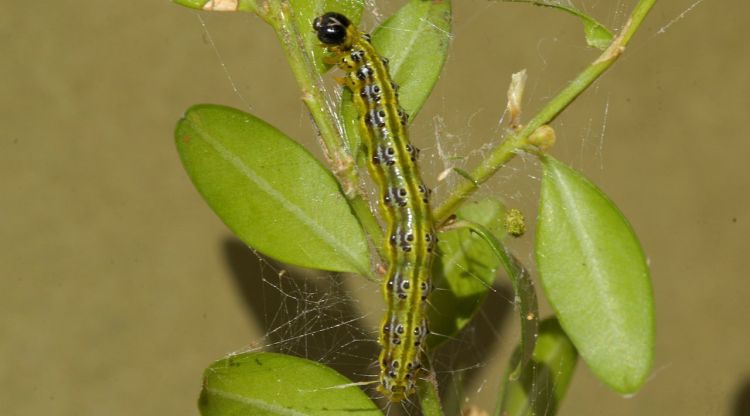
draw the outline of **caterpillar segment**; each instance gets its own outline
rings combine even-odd
[[[354,103],[358,110],[360,131],[366,149],[368,172],[378,187],[380,215],[387,227],[387,238],[384,244],[388,263],[382,286],[382,292],[386,305],[386,313],[381,323],[379,338],[381,349],[379,360],[380,373],[378,390],[392,402],[400,402],[416,391],[416,380],[423,368],[420,358],[426,337],[429,333],[425,305],[432,288],[430,277],[433,253],[437,240],[429,206],[430,191],[422,182],[417,162],[419,150],[409,142],[407,131],[408,116],[398,103],[398,88],[389,75],[387,59],[380,57],[370,42],[370,35],[361,32],[343,15],[330,12],[316,18],[312,24],[318,38],[334,56],[336,64],[346,73],[342,83],[352,91]]]

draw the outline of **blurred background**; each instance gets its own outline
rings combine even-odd
[[[4,415],[151,415],[196,414],[202,369],[225,354],[278,342],[268,350],[313,351],[290,338],[324,338],[299,329],[271,334],[301,310],[324,309],[320,302],[285,307],[284,302],[312,293],[328,302],[343,295],[352,314],[362,316],[362,329],[348,328],[350,337],[368,337],[382,307],[377,300],[361,300],[356,292],[374,290],[360,278],[321,276],[304,282],[306,274],[263,259],[237,242],[199,196],[181,166],[172,139],[174,124],[189,105],[206,102],[233,105],[267,120],[320,155],[300,94],[272,31],[259,19],[245,14],[198,14],[165,1],[83,2],[4,2],[0,7],[0,412]],[[745,163],[750,146],[750,61],[742,16],[749,16],[750,4],[737,0],[712,1],[674,0],[659,2],[620,61],[554,123],[559,139],[552,153],[586,174],[613,199],[635,227],[651,263],[657,311],[657,350],[653,376],[639,393],[626,399],[608,390],[580,362],[560,415],[750,415],[750,291],[744,259],[750,243],[750,173]],[[427,182],[434,185],[449,156],[483,155],[472,150],[501,136],[505,93],[512,72],[528,69],[524,114],[529,117],[598,53],[586,47],[579,22],[566,14],[521,4],[474,0],[455,2],[454,37],[444,75],[415,123],[412,138],[423,151]],[[480,350],[468,342],[463,362],[446,362],[445,368],[473,367],[462,403],[491,410],[508,356],[519,336],[508,285],[503,279],[481,314],[495,325],[469,329],[466,336],[492,339]],[[532,157],[517,159],[487,185],[480,196],[496,196],[525,212],[532,229],[513,248],[529,264],[540,169]],[[578,0],[574,3],[609,25],[620,28],[634,1]],[[363,25],[370,28],[402,3],[379,1]],[[352,359],[351,378],[364,372],[370,358]],[[286,286],[271,284],[279,273],[292,275]],[[449,185],[437,186],[439,199]]]

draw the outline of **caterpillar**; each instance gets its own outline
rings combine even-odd
[[[354,102],[359,114],[359,125],[365,148],[368,171],[378,188],[380,213],[387,227],[387,237],[384,242],[388,264],[381,288],[387,309],[379,330],[378,342],[382,348],[379,357],[379,390],[390,402],[400,402],[415,392],[417,376],[424,368],[420,359],[428,332],[425,305],[432,288],[430,277],[433,254],[437,241],[429,204],[430,191],[422,181],[417,163],[419,150],[409,142],[406,128],[408,116],[398,103],[398,88],[389,75],[387,59],[379,56],[370,42],[370,35],[360,32],[344,15],[328,12],[316,18],[312,24],[318,38],[333,56],[336,63],[347,75],[340,81],[352,91]]]

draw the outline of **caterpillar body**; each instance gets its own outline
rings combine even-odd
[[[378,189],[380,200],[379,209],[388,230],[387,238],[384,242],[388,265],[381,289],[388,310],[381,323],[378,341],[381,347],[379,362],[380,369],[378,390],[392,402],[399,402],[415,392],[416,378],[423,369],[420,357],[428,332],[425,307],[427,298],[432,289],[430,278],[433,253],[437,242],[429,205],[430,190],[422,182],[417,163],[418,149],[409,143],[406,127],[409,118],[398,102],[398,88],[389,75],[387,59],[381,58],[371,44],[369,35],[361,32],[343,15],[330,12],[316,18],[312,24],[318,38],[336,58],[336,64],[347,73],[342,82],[352,91],[354,103],[358,110],[360,130],[366,150],[368,170]]]

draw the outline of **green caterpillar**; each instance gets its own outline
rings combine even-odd
[[[393,402],[399,402],[415,392],[417,376],[423,368],[420,358],[428,331],[425,308],[427,298],[432,289],[430,277],[433,254],[437,241],[429,204],[430,191],[422,182],[417,164],[418,149],[409,143],[406,127],[409,118],[398,103],[398,87],[390,78],[387,59],[380,57],[371,44],[369,35],[359,32],[344,15],[330,12],[315,19],[313,26],[318,38],[336,58],[336,64],[347,73],[342,83],[351,90],[359,113],[359,125],[366,149],[368,171],[378,187],[380,198],[380,212],[388,228],[388,239],[384,242],[389,264],[381,287],[388,311],[382,321],[379,339],[381,350],[379,359],[380,383],[378,390]]]

